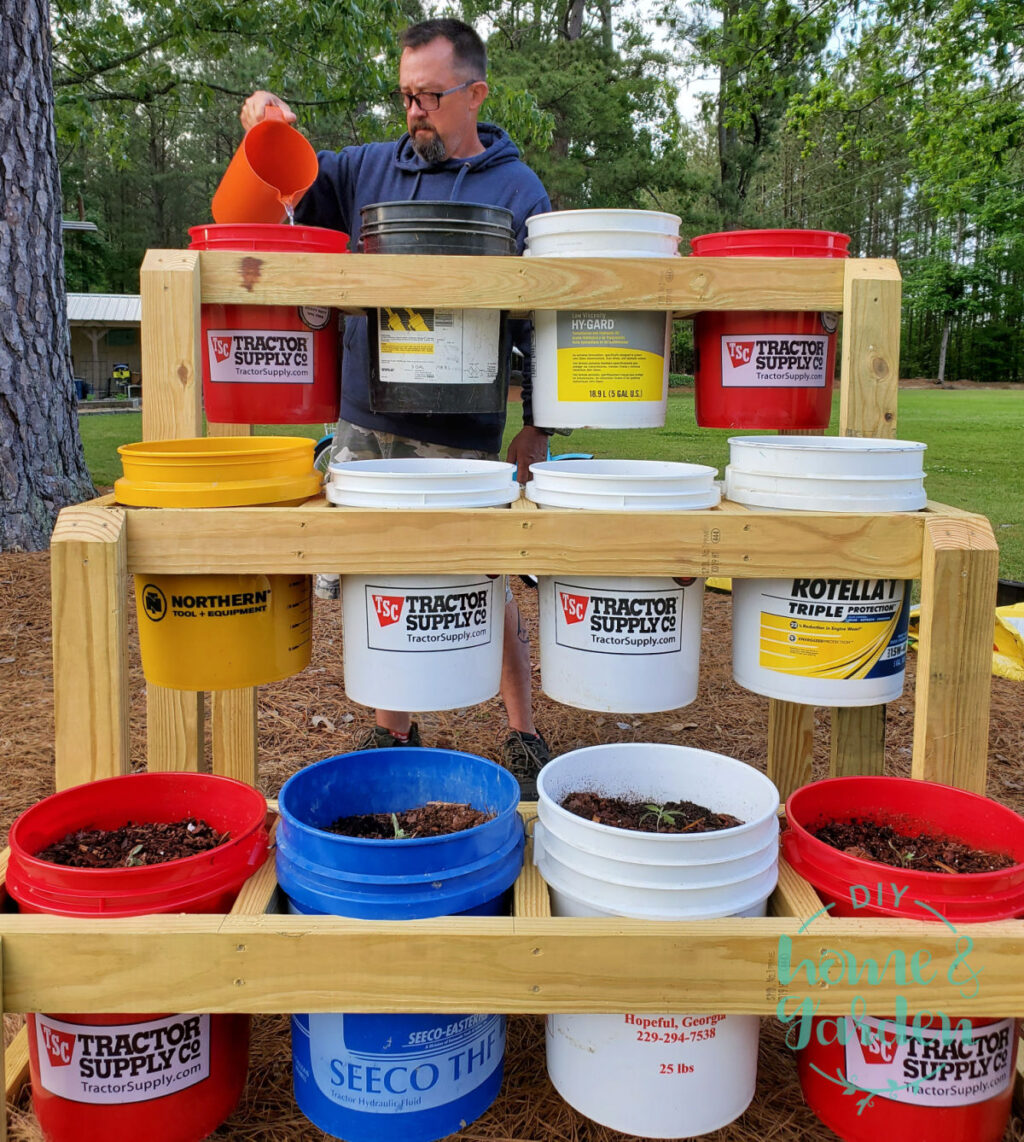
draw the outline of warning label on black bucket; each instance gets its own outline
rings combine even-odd
[[[422,309],[406,307],[385,307],[378,310],[379,376],[382,383],[411,384],[491,384],[499,373],[500,310],[471,311]]]
[[[683,589],[624,591],[580,586],[555,580],[553,584],[555,595],[555,644],[590,653],[641,655],[679,653],[682,647]]]
[[[207,349],[211,383],[271,383],[312,384],[314,380],[313,332],[308,331],[243,330],[207,330]]]
[[[398,589],[382,585],[365,585],[367,644],[369,649],[404,653],[453,650],[488,645],[491,641],[495,610],[494,587],[496,580],[485,579],[478,582],[447,587]]]
[[[721,370],[723,387],[750,387],[823,388],[826,384],[828,336],[773,334],[757,334],[729,335],[721,337]]]
[[[98,1026],[64,1022],[43,1014],[36,1016],[36,1045],[39,1063],[39,1080],[44,1089],[64,1099],[93,1104],[115,1104],[141,1102],[170,1095],[196,1085],[210,1076],[210,1015],[171,1015],[145,1022]]]

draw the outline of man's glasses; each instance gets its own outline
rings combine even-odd
[[[408,110],[414,102],[422,111],[429,113],[438,109],[441,99],[445,96],[464,89],[479,81],[472,79],[441,92],[421,92],[417,94],[409,94],[397,89],[391,93],[394,100]]]

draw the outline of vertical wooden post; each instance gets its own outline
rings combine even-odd
[[[894,438],[896,434],[899,366],[901,279],[895,266],[870,259],[851,259],[845,264],[840,406],[840,436]],[[832,709],[830,769],[831,775],[880,774],[884,771],[885,730],[885,706]]]
[[[918,660],[912,775],[981,793],[985,792],[991,679],[991,646],[998,573],[998,549],[989,522],[982,516],[926,519],[921,584],[921,616]]]
[[[141,359],[145,390],[142,412],[143,438],[148,441],[202,436],[203,430],[202,413],[199,256],[196,251],[147,251],[140,272],[141,322]]]
[[[255,687],[212,692],[211,697],[212,765],[214,773],[235,778],[256,786],[258,776],[257,755],[257,708]]]
[[[55,737],[55,778],[57,790],[92,780],[129,772],[127,658],[125,609],[128,596],[125,512],[86,504],[61,511],[51,539],[51,570]]]
[[[178,771],[201,772],[208,768],[205,763],[205,740],[204,697],[202,693],[171,689],[147,682],[146,694],[147,752],[147,766],[150,771]]]
[[[831,708],[832,721],[830,751],[830,776],[871,775],[881,775],[884,771],[885,723],[885,705],[865,707],[845,708]]]
[[[814,729],[814,707],[788,702],[772,700],[769,707],[767,775],[776,784],[783,802],[793,790],[809,782],[812,776]]]
[[[900,272],[893,264],[872,259],[849,259],[845,265],[840,407],[840,434],[844,436],[893,438],[896,433],[899,365],[901,288]]]
[[[203,436],[200,261],[197,251],[147,251],[140,272],[142,323],[142,372],[147,381],[143,406],[143,439],[149,441]],[[150,771],[177,770],[199,771],[203,766],[204,740],[203,695],[148,685],[147,690],[147,760]]]

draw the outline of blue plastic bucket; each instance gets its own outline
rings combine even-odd
[[[286,781],[279,794],[280,822],[277,835],[277,875],[292,912],[384,920],[424,918],[459,914],[500,915],[523,860],[523,825],[518,813],[519,784],[501,765],[473,755],[440,749],[397,748],[342,754],[307,767]],[[316,1126],[349,1142],[433,1142],[459,1130],[489,1108],[502,1082],[505,1038],[505,1015],[365,1014],[295,1014],[292,1019],[293,1081],[297,1105]],[[405,810],[433,800],[468,803],[495,816],[485,824],[449,836],[381,841],[335,835],[323,828],[342,816]]]

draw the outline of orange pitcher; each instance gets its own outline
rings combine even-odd
[[[318,170],[316,154],[306,138],[286,122],[280,108],[269,104],[265,112],[265,118],[247,131],[222,178],[212,200],[212,213],[216,223],[278,223],[315,180]]]

